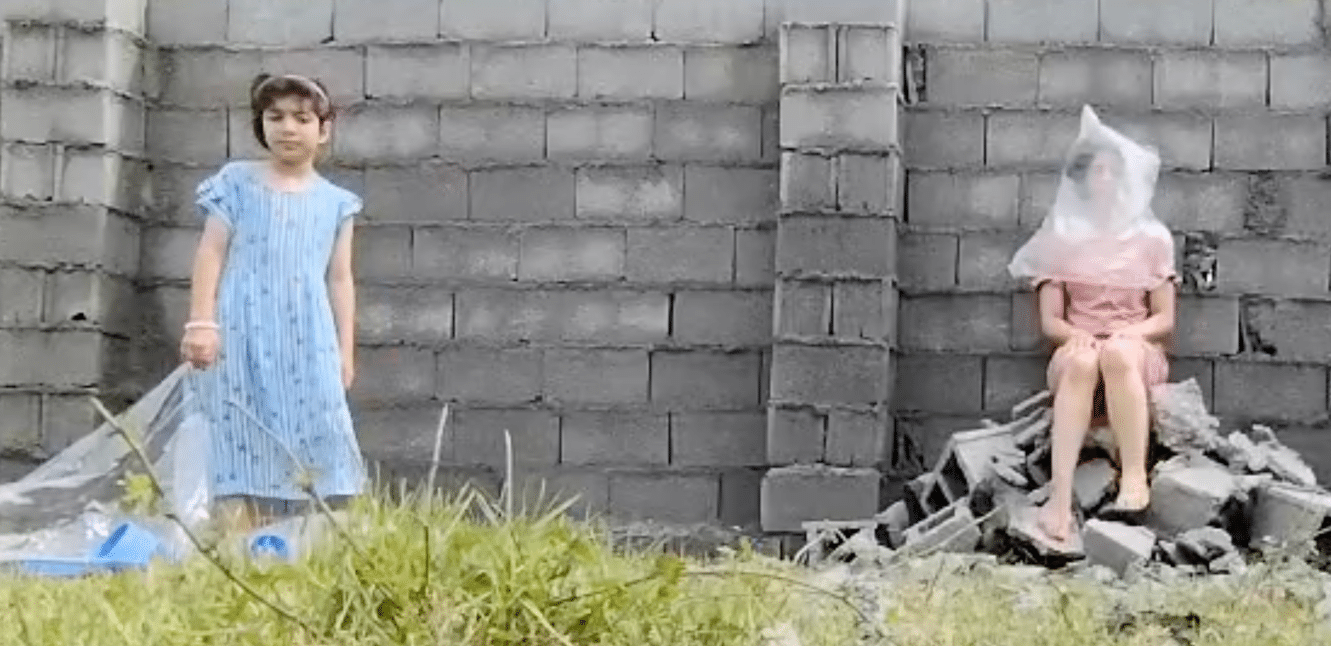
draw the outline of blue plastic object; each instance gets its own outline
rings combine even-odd
[[[256,537],[251,544],[251,553],[257,557],[269,554],[286,561],[289,557],[289,551],[286,540],[280,536],[272,534],[264,534]]]
[[[149,530],[132,523],[124,523],[115,529],[93,557],[94,561],[108,566],[115,570],[131,567],[147,566],[160,549],[161,543],[157,536]]]

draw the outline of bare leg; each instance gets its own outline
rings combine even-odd
[[[1067,540],[1072,530],[1072,504],[1073,474],[1089,428],[1094,393],[1100,377],[1098,351],[1092,348],[1063,350],[1069,353],[1056,390],[1051,438],[1051,497],[1040,512],[1040,528],[1053,539],[1060,542]]]
[[[1149,503],[1150,493],[1147,480],[1146,461],[1149,438],[1149,416],[1146,387],[1142,376],[1144,353],[1140,343],[1135,341],[1110,341],[1100,353],[1101,370],[1104,375],[1107,413],[1120,450],[1121,476],[1117,506],[1129,510],[1140,510]]]

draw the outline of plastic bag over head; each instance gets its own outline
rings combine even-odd
[[[1035,283],[1052,280],[1127,289],[1152,290],[1173,276],[1174,244],[1169,230],[1155,215],[1151,206],[1160,165],[1159,154],[1103,124],[1089,106],[1082,107],[1080,130],[1064,162],[1055,199],[1037,232],[1015,253],[1008,270],[1014,277]]]

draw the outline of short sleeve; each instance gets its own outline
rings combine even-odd
[[[198,215],[205,220],[210,217],[218,217],[229,227],[234,227],[234,202],[231,198],[229,175],[229,166],[206,178],[197,185],[195,193],[195,205]]]
[[[352,218],[360,214],[363,208],[363,202],[360,197],[348,192],[341,201],[341,205],[339,211],[338,225],[340,227]]]
[[[1177,280],[1178,276],[1175,264],[1175,252],[1173,239],[1171,237],[1167,243],[1165,239],[1152,238],[1153,242],[1150,247],[1147,256],[1150,264],[1152,281],[1156,287],[1163,285],[1168,282]]]

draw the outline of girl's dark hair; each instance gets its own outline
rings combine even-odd
[[[1089,145],[1081,147],[1074,151],[1064,168],[1064,174],[1078,185],[1083,185],[1088,175],[1090,167],[1096,157],[1101,154],[1107,154],[1119,163],[1120,171],[1124,160],[1120,151],[1112,146],[1096,145]]]
[[[253,80],[250,87],[250,99],[252,130],[259,144],[266,149],[268,148],[263,129],[263,114],[281,98],[294,97],[309,100],[316,115],[322,124],[333,120],[335,113],[328,90],[320,80],[314,78],[293,76],[274,76],[266,73],[257,75]]]

